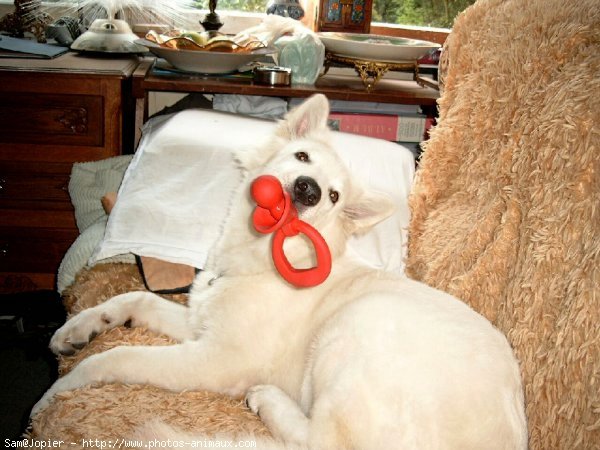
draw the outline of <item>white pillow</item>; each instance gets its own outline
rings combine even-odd
[[[240,173],[233,160],[232,151],[258,145],[269,138],[274,129],[275,122],[207,110],[191,109],[170,116],[155,118],[146,125],[143,138],[122,182],[116,203],[110,214],[104,238],[92,255],[90,263],[128,252],[203,268],[211,248],[219,236],[231,197],[241,179]],[[407,200],[414,174],[414,158],[409,150],[397,144],[377,139],[343,133],[335,132],[333,144],[352,171],[366,186],[390,194],[396,203],[397,209],[394,215],[378,225],[366,235],[352,239],[349,248],[373,267],[403,272],[409,212]]]

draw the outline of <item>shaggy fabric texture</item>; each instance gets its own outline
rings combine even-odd
[[[600,11],[597,0],[482,0],[459,17],[445,49],[445,87],[440,103],[440,118],[425,151],[411,203],[413,217],[410,229],[408,269],[413,277],[459,296],[495,323],[509,338],[520,361],[524,378],[531,449],[594,449],[600,444],[600,304],[600,148],[598,124],[600,107]],[[110,439],[129,435],[136,426],[158,417],[185,430],[266,432],[260,421],[243,406],[242,401],[200,392],[172,393],[150,387],[111,384],[64,393],[32,421],[33,436],[81,443],[82,438]],[[135,266],[109,264],[84,271],[67,294],[66,302],[74,313],[123,291],[144,288]],[[85,356],[121,344],[169,345],[171,341],[143,330],[119,328],[102,334],[76,356],[62,359],[63,372]]]
[[[598,0],[481,0],[458,17],[444,50],[444,90],[439,102],[439,121],[427,144],[410,202],[412,211],[407,269],[410,276],[460,297],[506,333],[520,361],[524,380],[531,449],[600,449],[600,115],[600,11]]]
[[[236,399],[208,392],[195,391],[173,392],[146,385],[105,384],[81,388],[59,394],[54,402],[32,420],[29,435],[37,439],[63,440],[65,444],[60,448],[71,449],[89,448],[89,440],[98,439],[106,444],[118,438],[132,437],[136,429],[157,419],[184,431],[214,434],[221,432],[235,434],[247,433],[256,435],[269,434],[259,418],[245,406],[243,398]],[[144,290],[144,285],[136,265],[112,263],[98,265],[80,272],[74,284],[63,292],[64,303],[72,314],[98,304],[115,295],[136,290]],[[119,327],[100,334],[88,345],[74,355],[59,357],[59,371],[62,376],[88,356],[121,345],[170,345],[176,343],[170,337],[158,335],[143,328]],[[179,303],[185,303],[187,296],[183,294],[164,296]]]

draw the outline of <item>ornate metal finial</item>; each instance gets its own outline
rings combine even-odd
[[[217,4],[217,0],[209,0],[209,12],[200,23],[206,31],[218,31],[223,25],[218,14],[215,11]]]

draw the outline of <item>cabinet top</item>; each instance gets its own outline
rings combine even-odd
[[[56,58],[50,59],[22,58],[0,58],[0,71],[20,72],[63,73],[77,73],[95,75],[107,75],[129,77],[133,72],[139,63],[140,58],[133,55],[102,57],[98,57],[80,54],[72,52],[69,52]]]

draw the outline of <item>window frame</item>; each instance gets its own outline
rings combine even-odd
[[[451,29],[414,26],[404,25],[400,25],[385,23],[372,22],[371,25],[370,32],[374,34],[398,37],[403,37],[413,39],[424,40],[437,43],[441,45],[443,44],[450,33]]]

